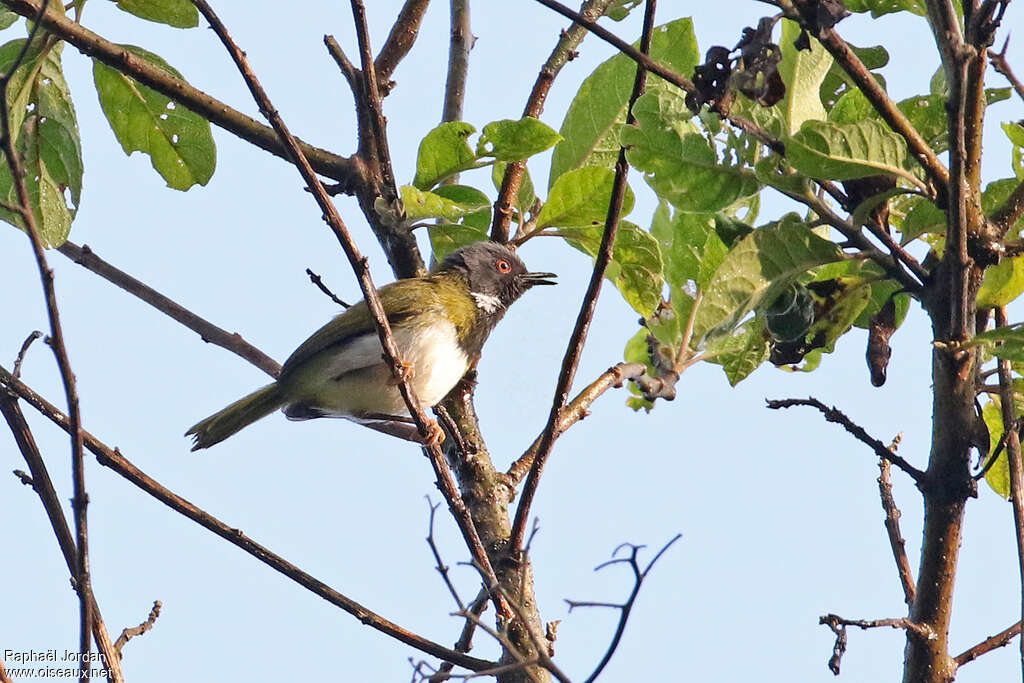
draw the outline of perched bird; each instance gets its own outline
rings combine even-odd
[[[509,247],[493,242],[478,242],[453,251],[429,275],[397,281],[378,289],[402,361],[407,364],[411,386],[424,407],[436,405],[453,388],[479,356],[486,338],[511,304],[534,285],[552,285],[553,273],[531,273]],[[389,367],[385,362],[373,319],[364,300],[344,311],[302,343],[285,362],[277,381],[240,399],[190,428],[185,434],[194,437],[193,451],[214,445],[279,408],[292,421],[326,417],[343,417],[404,439],[421,440]]]

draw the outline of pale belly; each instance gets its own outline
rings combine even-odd
[[[343,417],[358,420],[369,415],[387,415],[407,417],[409,413],[388,366],[382,361],[383,350],[375,333],[357,339],[337,351],[326,352],[297,372],[292,385],[296,387],[295,400],[285,406],[284,412],[295,419],[319,416]],[[411,385],[424,408],[434,406],[452,389],[469,368],[469,361],[457,343],[455,328],[448,322],[414,330],[400,329],[393,334],[402,360],[411,366],[412,374]],[[303,410],[321,414],[302,415]]]

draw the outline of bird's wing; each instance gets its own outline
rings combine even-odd
[[[323,326],[298,347],[284,363],[281,374],[282,378],[314,357],[326,353],[338,359],[344,358],[343,363],[336,366],[332,363],[331,373],[342,374],[363,367],[367,367],[381,362],[381,349],[371,315],[365,301],[360,301]],[[382,287],[378,291],[390,325],[394,326],[432,304],[431,289],[422,287],[422,283],[410,279],[397,281]],[[419,284],[416,300],[412,296],[412,286]],[[424,295],[430,298],[423,302]]]

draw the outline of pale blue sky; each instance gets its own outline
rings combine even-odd
[[[814,395],[839,406],[881,440],[904,431],[901,455],[923,467],[929,443],[929,331],[917,308],[895,339],[888,384],[873,390],[863,362],[864,333],[854,331],[812,375],[792,375],[764,367],[733,391],[718,366],[696,366],[682,378],[679,398],[647,415],[627,411],[624,391],[608,393],[556,446],[533,508],[542,528],[532,547],[543,618],[561,620],[555,660],[575,680],[585,678],[606,648],[617,615],[597,609],[567,614],[563,599],[619,600],[632,586],[626,570],[591,571],[623,540],[658,547],[679,531],[684,537],[663,557],[641,595],[622,644],[603,681],[826,681],[833,636],[816,618],[829,611],[855,619],[906,615],[878,504],[872,453],[812,411],[765,411],[763,398]],[[430,469],[417,448],[343,421],[288,422],[276,414],[209,451],[192,455],[182,434],[190,424],[267,381],[262,373],[53,252],[56,282],[87,429],[167,486],[354,599],[441,644],[453,643],[461,627],[424,542],[428,494],[438,501]],[[279,361],[337,310],[306,280],[305,267],[317,271],[343,299],[358,297],[350,269],[293,167],[216,129],[218,169],[209,185],[183,194],[167,189],[142,155],[125,158],[100,113],[87,60],[69,47],[63,57],[81,125],[86,168],[82,204],[71,238],[222,327],[240,333]],[[111,633],[143,620],[155,598],[165,604],[156,628],[124,649],[128,681],[408,681],[416,652],[377,633],[172,511],[90,460],[87,465],[93,584]],[[561,285],[527,293],[490,338],[481,364],[477,406],[495,462],[504,467],[529,445],[546,418],[560,358],[590,272],[587,258],[561,244],[536,239],[521,251],[530,269],[558,271]],[[354,149],[353,108],[348,90],[321,43],[330,32],[355,56],[347,2],[313,2],[296,11],[267,1],[215,4],[294,134],[345,155]],[[9,475],[0,478],[5,580],[0,585],[0,651],[77,647],[77,601],[42,509],[32,492]],[[518,117],[537,70],[565,22],[534,2],[477,2],[465,119],[478,127],[494,119]],[[951,639],[957,653],[1018,619],[1019,594],[1010,507],[984,487],[969,506]],[[142,22],[105,3],[89,2],[84,24],[115,41],[139,44],[164,57],[198,87],[255,116],[256,109],[232,64],[209,29],[181,31]],[[410,181],[419,139],[439,121],[448,36],[446,3],[430,9],[415,50],[394,75],[399,85],[385,102],[397,177]],[[924,91],[938,60],[921,20],[854,18],[838,28],[856,44],[890,43],[894,64],[883,71],[898,98]],[[0,227],[5,273],[0,355],[8,367],[24,337],[47,322],[27,240],[16,229]],[[661,2],[662,21],[694,11],[699,47],[733,43],[769,6],[732,0],[719,3]],[[618,360],[637,318],[612,288],[605,289],[578,377],[581,385]],[[881,630],[851,633],[842,681],[895,680],[902,664],[903,634]],[[542,118],[556,129],[580,81],[612,51],[591,37],[559,77]],[[28,411],[61,497],[71,497],[66,435]],[[964,667],[958,681],[1008,680],[1017,676],[1015,644]],[[37,344],[25,364],[24,379],[58,405],[63,401],[52,356]],[[912,564],[916,571],[921,518],[919,496],[898,472],[894,477]],[[382,284],[392,277],[353,200],[342,198],[339,207]],[[993,124],[985,167],[990,178],[1009,176],[1007,147]],[[439,514],[438,538],[448,564],[468,559],[453,523]],[[368,3],[372,34],[379,46],[399,1]],[[640,199],[630,219],[647,225],[652,203],[637,174],[630,180]],[[1,436],[0,461],[5,471],[25,467],[10,437]],[[470,568],[453,570],[464,599],[474,597],[478,581]],[[992,108],[992,122],[1024,117],[1019,99]],[[609,27],[633,40],[640,16]],[[530,165],[539,187],[546,186],[546,157]],[[486,657],[496,649],[480,634],[474,652]],[[1021,25],[1021,7],[1012,4],[1004,25]],[[487,188],[487,171],[465,180]]]

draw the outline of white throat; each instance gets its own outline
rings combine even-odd
[[[492,295],[476,292],[470,292],[476,304],[476,306],[489,315],[504,307],[499,297]]]

